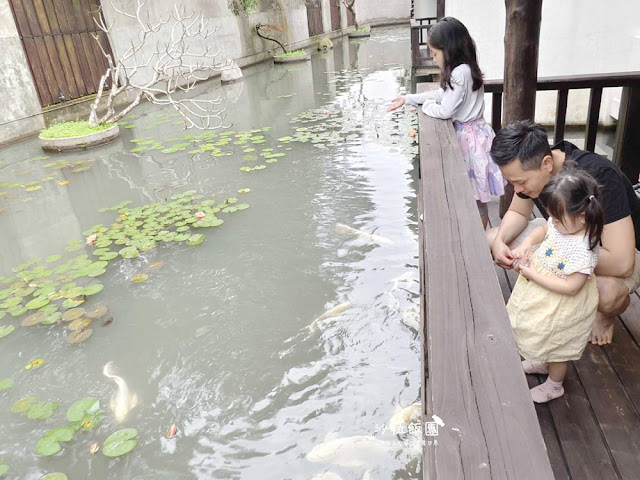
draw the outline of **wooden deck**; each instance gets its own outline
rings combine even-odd
[[[535,406],[536,411],[555,478],[576,480],[591,479],[605,480],[612,479],[640,479],[640,298],[636,293],[631,296],[631,305],[625,313],[616,319],[613,344],[605,346],[588,345],[583,357],[571,365],[564,386],[566,395],[547,404]],[[495,266],[497,277],[506,303],[518,275],[512,270],[507,271]],[[490,203],[490,221],[492,226],[499,226],[498,201]],[[545,377],[528,375],[527,379],[530,386],[534,386],[544,381]]]

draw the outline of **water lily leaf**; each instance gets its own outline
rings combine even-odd
[[[35,313],[30,315],[25,318],[21,323],[21,325],[26,327],[31,326],[33,326],[40,323],[45,320],[47,317],[46,313],[41,312],[37,312]]]
[[[91,270],[88,274],[87,276],[93,278],[97,277],[105,273],[106,273],[106,269],[102,268],[104,269]]]
[[[26,191],[29,192],[36,191],[42,188],[42,186],[40,185],[35,185],[37,186],[33,186],[26,188]]]
[[[22,298],[22,297],[17,296],[19,297],[13,297],[6,300],[1,304],[0,305],[1,308],[8,308],[6,309],[12,308],[21,304],[23,299]]]
[[[70,422],[76,422],[81,420],[87,415],[93,415],[98,413],[100,409],[100,403],[98,399],[94,397],[87,397],[77,401],[68,409],[67,414],[67,420]]]
[[[265,163],[270,163],[268,164],[276,163],[277,161],[277,159],[271,158],[266,160],[265,159]]]
[[[68,343],[73,344],[77,344],[82,342],[88,339],[93,333],[92,329],[88,328],[87,329],[76,331],[69,335],[67,338]]]
[[[78,297],[84,293],[84,288],[82,287],[76,286],[78,287],[75,287],[64,289],[64,297],[69,299],[73,299],[77,297]]]
[[[118,253],[124,258],[136,258],[139,254],[138,249],[135,247],[128,247],[121,249]]]
[[[71,322],[70,322],[68,326],[69,330],[73,331],[82,330],[91,325],[92,319],[88,318],[83,318],[85,319],[78,319]]]
[[[108,457],[118,457],[130,452],[136,447],[138,442],[136,438],[138,434],[136,430],[132,428],[128,428],[126,429],[120,430],[109,436],[105,441],[103,445],[103,454]]]
[[[100,256],[99,259],[103,261],[108,261],[113,259],[117,257],[119,255],[115,252],[110,252]]]
[[[10,470],[10,467],[7,465],[0,462],[0,478]]]
[[[68,442],[74,437],[75,433],[72,429],[64,427],[54,429],[45,434],[38,442],[36,449],[37,453],[43,456],[50,456],[55,454],[62,450],[62,447],[59,442]]]
[[[46,475],[39,480],[68,480],[68,477],[64,474],[59,472],[55,472]]]
[[[18,317],[22,315],[27,312],[26,308],[20,305],[21,306],[12,307],[6,311],[14,317]]]
[[[138,273],[131,278],[131,282],[134,283],[143,283],[147,281],[149,277],[149,275],[144,273]]]
[[[12,295],[13,291],[13,289],[9,289],[11,288],[7,289],[0,290],[0,300],[3,300],[7,298]]]
[[[44,295],[41,295],[36,297],[27,303],[25,306],[26,309],[32,310],[41,308],[50,303],[50,301],[48,297]]]
[[[89,318],[100,318],[104,316],[108,311],[108,307],[102,304],[97,304],[87,310],[86,313],[86,317]]]
[[[266,165],[259,165],[255,167],[254,166],[254,170],[262,170],[266,168]]]
[[[11,388],[13,387],[13,383],[12,379],[5,379],[0,381],[0,391]]]
[[[77,299],[67,299],[62,303],[62,307],[65,309],[73,309],[84,303],[85,300],[81,298]]]
[[[237,190],[239,191],[237,192],[243,194],[245,193],[249,193],[250,191],[250,189],[246,188],[244,189]]]
[[[102,291],[105,287],[101,284],[93,284],[83,288],[83,294],[87,296],[93,295],[98,293]]]
[[[34,297],[38,297],[41,296],[47,298],[51,298],[49,297],[52,293],[56,292],[56,288],[52,285],[48,285],[41,288],[37,290],[33,293]],[[42,312],[42,309],[44,306],[40,308]]]
[[[50,325],[56,323],[61,319],[62,313],[60,312],[53,312],[55,313],[48,314],[46,319],[41,322],[42,325]]]
[[[197,234],[190,236],[186,241],[187,245],[194,246],[203,243],[205,236],[201,234]]]
[[[102,248],[107,247],[113,243],[112,240],[107,239],[103,239],[99,241],[96,244],[97,247]]]
[[[65,312],[62,316],[62,320],[65,322],[69,322],[78,319],[82,317],[86,314],[86,310],[83,308],[75,308]]]
[[[44,359],[40,358],[30,361],[25,367],[26,370],[34,370],[40,368],[44,363]]]
[[[49,402],[45,403],[39,403],[32,406],[27,413],[27,417],[30,419],[34,419],[43,420],[55,414],[58,408],[58,403]]]
[[[37,403],[37,399],[34,397],[26,397],[17,401],[13,404],[11,408],[11,412],[16,413],[24,413],[28,411],[31,407]]]
[[[8,335],[14,331],[15,330],[15,326],[11,325],[7,325],[9,326],[4,326],[0,327],[0,338],[2,338]]]
[[[56,261],[60,259],[61,257],[61,255],[52,255],[48,257],[47,256],[46,261],[47,263],[51,263]]]

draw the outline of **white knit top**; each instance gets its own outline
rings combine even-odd
[[[407,104],[423,104],[422,108],[424,113],[435,118],[446,119],[463,122],[467,122],[477,120],[483,117],[484,109],[484,87],[473,92],[473,81],[470,67],[466,64],[462,64],[453,69],[451,73],[451,80],[452,88],[434,90],[419,94],[409,94],[405,96]]]

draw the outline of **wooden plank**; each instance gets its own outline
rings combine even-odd
[[[612,87],[639,86],[640,82],[640,71],[632,71],[628,72],[624,72],[600,74],[576,75],[546,77],[538,78],[536,87],[537,91],[568,89],[579,89],[599,87],[602,88]],[[502,79],[491,79],[484,82],[485,88],[485,92],[490,93],[503,91],[504,85]]]
[[[549,404],[535,404],[535,409],[548,453],[555,480],[567,480],[571,479],[568,466],[566,462],[565,455],[560,442]],[[528,388],[533,388],[546,381],[546,376],[532,375],[527,375]]]
[[[640,344],[640,299],[636,291],[630,295],[630,305],[621,317],[622,320],[625,326],[630,333],[636,343]]]
[[[93,0],[80,0],[86,5],[83,11],[88,30],[93,32],[97,32],[98,28],[94,19],[100,15],[99,10],[99,5],[96,5]],[[93,60],[95,63],[97,69],[98,75],[96,86],[99,85],[100,80],[106,69],[107,62],[97,41],[91,35],[91,46],[93,54]],[[98,35],[102,42],[105,39],[98,34]]]
[[[592,480],[615,479],[619,478],[615,469],[595,418],[588,399],[572,361],[563,385],[566,392],[563,396],[548,403],[571,477],[575,480]]]
[[[76,85],[75,78],[71,63],[64,39],[62,34],[54,5],[52,0],[41,0],[45,9],[46,18],[49,22],[49,26],[57,52],[65,80],[65,86],[69,94],[67,100],[78,98],[80,95]],[[62,17],[64,12],[60,12]]]
[[[443,478],[552,478],[553,474],[512,335],[509,322],[468,181],[466,170],[451,122],[431,119],[420,112],[421,184],[425,211],[430,213],[425,219],[425,246],[427,294],[427,348],[429,359],[429,373],[426,404],[428,416],[438,414],[449,427],[441,429],[438,439],[439,447],[426,450],[425,472],[430,479]]]
[[[601,432],[606,441],[616,469],[623,479],[637,479],[640,471],[640,417],[630,401],[620,380],[608,360],[604,350],[598,346],[588,344],[587,348],[581,359],[573,363],[575,366],[596,418]]]
[[[566,115],[568,96],[568,89],[562,89],[558,90],[555,122],[554,133],[554,142],[556,144],[564,139],[564,135],[566,119]]]
[[[492,94],[492,112],[491,123],[493,130],[497,133],[501,129],[502,119],[502,92],[496,92]]]
[[[585,150],[593,152],[595,149],[597,130],[602,94],[602,87],[596,87],[591,89],[590,94],[589,105],[585,135]]]
[[[634,87],[624,87],[622,94],[617,128],[613,160],[627,176],[634,185],[640,174],[640,136],[636,133],[640,131],[640,84]]]
[[[58,103],[59,92],[57,88],[57,79],[48,54],[46,45],[42,36],[42,32],[33,2],[33,0],[16,0],[21,2],[26,17],[32,34],[36,52],[46,80],[46,86],[49,93],[50,104]]]
[[[11,0],[10,4],[12,9],[18,30],[20,36],[24,47],[27,60],[36,85],[36,89],[41,105],[47,105],[52,103],[52,98],[48,86],[47,80],[38,53],[35,42],[32,37],[32,33],[21,0]]]
[[[91,70],[86,56],[83,42],[80,33],[72,33],[71,35],[74,46],[74,51],[81,73],[82,78],[85,88],[86,94],[96,93],[97,89],[97,85],[94,84]],[[67,0],[63,3],[64,7],[65,15],[70,32],[79,32],[84,26],[84,22],[79,22],[72,2]]]
[[[622,384],[629,399],[632,403],[636,411],[640,411],[640,383],[638,380],[638,365],[640,365],[640,349],[637,343],[630,334],[622,320],[618,317],[615,322],[614,333],[614,343],[604,346],[604,350],[610,362]],[[626,312],[622,316],[623,319],[629,319],[633,314],[637,314],[639,310],[636,305],[632,312]]]
[[[70,63],[73,76],[79,96],[87,95],[87,89],[84,82],[83,75],[83,71],[78,58],[77,50],[78,46],[74,40],[72,33],[72,29],[67,17],[67,13],[64,0],[52,0],[54,5],[60,30]]]
[[[82,51],[90,72],[91,85],[96,86],[96,92],[99,84],[101,74],[100,71],[100,66],[95,61],[92,42],[96,41],[87,33],[81,33],[80,37],[82,44]],[[73,8],[74,17],[76,20],[80,31],[86,32],[92,25],[87,24],[85,16],[83,12],[83,5],[81,4],[81,0],[71,0]]]

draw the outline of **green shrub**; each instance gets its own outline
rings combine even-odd
[[[65,122],[54,124],[41,132],[40,136],[43,138],[62,138],[82,136],[106,130],[114,125],[114,123],[106,123],[92,128],[87,121],[71,121],[69,122]]]

